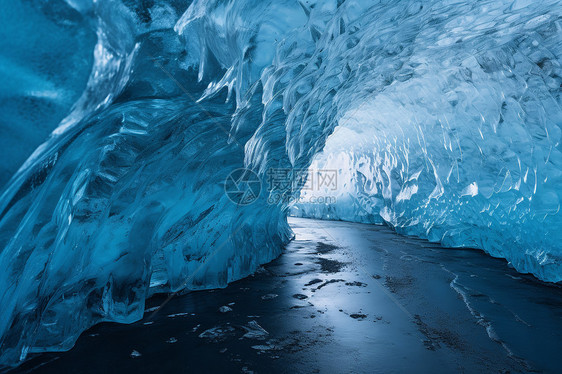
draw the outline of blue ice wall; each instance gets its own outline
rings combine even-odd
[[[62,0],[50,1],[25,1],[15,0],[3,5],[0,14],[0,83],[0,161],[0,188],[4,186],[12,176],[31,154],[48,136],[69,112],[85,88],[92,66],[92,51],[96,41],[95,31],[88,25],[88,19]]]
[[[45,87],[30,78],[28,91],[49,92],[67,86],[69,104],[61,105],[53,132],[24,162],[0,195],[0,364],[16,365],[30,352],[69,349],[83,330],[100,321],[132,322],[142,317],[145,299],[153,293],[219,287],[250,273],[279,254],[291,234],[286,221],[289,204],[268,198],[287,191],[269,190],[264,182],[253,204],[235,204],[225,192],[227,176],[238,167],[252,169],[263,182],[271,168],[335,167],[341,176],[335,205],[299,204],[292,211],[302,215],[379,223],[387,221],[403,233],[420,235],[452,245],[477,246],[511,261],[516,268],[555,282],[561,279],[559,193],[560,165],[562,4],[558,1],[372,1],[222,0],[185,2],[177,0],[69,0],[57,7],[36,8],[37,17],[62,26],[60,39],[78,40],[72,54],[89,74],[45,63],[66,79],[44,78]],[[25,39],[37,37],[27,32],[19,16],[7,19],[12,34]],[[25,117],[12,131],[24,137],[32,118]],[[15,58],[13,48],[1,47],[2,62]],[[47,44],[37,43],[37,53],[52,56]],[[1,95],[17,99],[19,90],[8,87]],[[54,120],[47,112],[31,108],[28,112]],[[38,21],[34,26],[40,34],[47,26]],[[32,64],[26,71],[38,72]],[[12,77],[27,77],[14,71]]]
[[[562,220],[560,212],[562,159],[560,140],[562,117],[561,101],[562,71],[560,64],[562,60],[561,6],[560,2],[485,2],[413,4],[375,7],[384,17],[371,17],[368,30],[378,30],[376,38],[358,37],[360,51],[346,58],[346,63],[354,66],[349,90],[343,89],[353,102],[343,113],[323,152],[315,158],[311,170],[338,170],[338,191],[326,189],[306,191],[292,211],[294,215],[375,223],[386,222],[402,233],[421,237],[447,245],[481,248],[496,257],[506,258],[519,272],[532,273],[546,281],[562,281],[562,251],[560,231]],[[328,204],[310,203],[326,197],[332,198]]]

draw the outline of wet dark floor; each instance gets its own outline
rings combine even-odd
[[[147,313],[144,320],[131,325],[101,324],[85,332],[70,352],[37,355],[13,372],[52,373],[159,373],[163,372],[190,373],[490,373],[562,372],[559,356],[562,351],[562,287],[546,284],[510,269],[505,261],[492,258],[477,250],[443,248],[425,241],[399,236],[386,227],[292,218],[290,222],[297,236],[280,258],[265,266],[254,276],[231,284],[226,289],[196,292],[174,298],[149,320],[152,312]],[[162,304],[164,297],[154,297],[146,303],[149,311]]]

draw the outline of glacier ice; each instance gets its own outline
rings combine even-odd
[[[3,4],[0,14],[0,22],[3,26],[0,30],[0,109],[2,115],[0,121],[0,187],[4,186],[33,150],[39,146],[70,110],[84,89],[92,66],[92,50],[96,42],[95,32],[89,27],[87,18],[62,1],[48,3],[41,1],[14,1],[9,4]]]
[[[338,190],[304,191],[301,202],[291,209],[294,215],[375,223],[386,222],[401,233],[418,236],[450,246],[479,247],[494,256],[506,258],[518,271],[533,273],[543,280],[562,281],[562,249],[557,231],[562,225],[560,211],[562,157],[560,143],[562,71],[560,65],[562,55],[561,4],[517,1],[454,5],[444,8],[444,21],[425,24],[417,30],[405,20],[400,32],[414,32],[413,45],[381,44],[378,50],[372,45],[373,57],[358,59],[386,74],[384,88],[375,87],[376,95],[369,95],[373,90],[369,71],[362,79],[368,87],[356,87],[358,98],[341,116],[322,153],[316,156],[311,170],[338,169]],[[373,27],[378,30],[390,30],[391,17],[375,19]],[[334,204],[307,204],[318,195],[333,196]],[[383,50],[390,47],[405,58],[397,63],[395,53]]]
[[[13,76],[20,80],[0,89],[2,108],[3,149],[15,156],[1,165],[7,183],[0,198],[0,365],[15,365],[32,352],[69,349],[82,331],[100,321],[132,322],[142,317],[145,299],[154,293],[221,287],[256,270],[258,266],[276,257],[291,236],[286,214],[389,224],[400,232],[424,237],[447,245],[477,247],[547,281],[562,281],[560,194],[561,171],[562,2],[551,0],[420,1],[330,0],[196,0],[189,4],[179,0],[58,0],[37,8],[34,34],[15,17],[5,20],[11,34],[27,41],[26,55],[0,41],[0,77]],[[223,191],[227,176],[235,169],[250,168],[263,180],[271,168],[308,169],[337,169],[337,191],[303,191],[297,205],[267,198],[274,194],[300,194],[262,188],[253,204],[235,205]],[[57,31],[56,38],[77,52],[52,63],[41,58],[52,56],[62,47],[43,41],[39,35],[49,28]],[[334,195],[335,204],[312,204],[306,196]],[[55,113],[41,109],[56,102]],[[53,133],[32,152],[47,132]],[[13,10],[28,3],[15,1]],[[28,98],[47,100],[34,105]],[[3,108],[18,108],[18,116]]]

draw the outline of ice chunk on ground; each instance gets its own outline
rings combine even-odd
[[[243,338],[251,339],[262,340],[266,339],[269,334],[269,333],[254,320],[251,320],[247,325],[242,327],[247,331],[243,336]]]

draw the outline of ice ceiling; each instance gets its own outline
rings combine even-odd
[[[377,1],[217,0],[209,1],[165,0],[19,0],[9,4],[0,17],[5,26],[0,43],[0,78],[7,83],[0,89],[3,192],[0,199],[0,365],[16,365],[30,352],[70,349],[81,332],[99,321],[134,322],[142,317],[145,299],[153,293],[220,287],[249,274],[279,254],[291,235],[286,219],[288,212],[302,216],[390,224],[401,233],[416,235],[451,246],[476,247],[508,260],[516,269],[553,282],[562,280],[562,220],[560,210],[562,159],[560,140],[562,120],[562,5],[560,1],[503,0]],[[235,205],[224,193],[224,180],[235,168],[250,168],[263,179],[270,168],[303,169],[337,169],[338,190],[305,192],[301,195],[328,194],[337,198],[330,204],[271,202],[266,186],[253,204]]]

